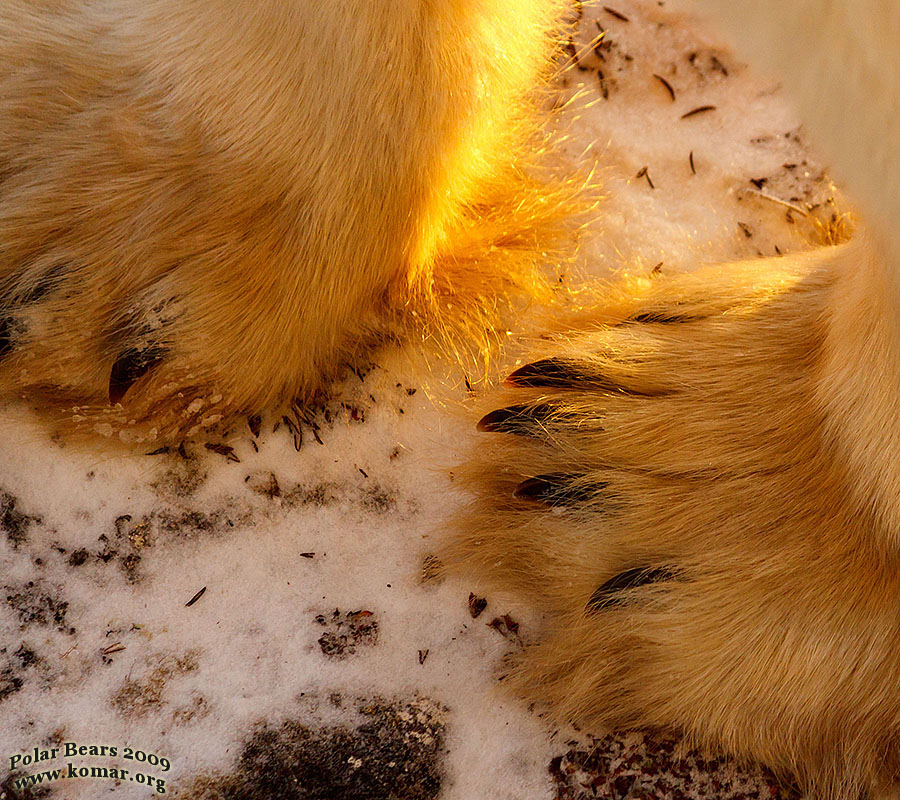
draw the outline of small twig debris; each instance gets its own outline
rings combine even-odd
[[[655,186],[649,174],[648,168],[647,166],[643,166],[636,175],[635,178],[645,177],[651,189],[655,189]]]
[[[485,609],[487,605],[487,601],[485,598],[477,596],[473,593],[470,593],[468,601],[469,612],[472,618],[478,618]]]
[[[667,91],[673,103],[676,99],[676,94],[674,89],[670,83],[662,76],[653,72],[653,77],[658,80]]]
[[[210,451],[216,453],[225,457],[228,462],[236,463],[240,463],[240,458],[235,453],[233,448],[227,445],[218,443],[205,443],[205,448]]]
[[[208,587],[204,586],[185,604],[185,607],[189,607],[193,605],[205,594],[207,588]]]
[[[681,116],[681,119],[685,119],[693,117],[704,113],[709,112],[716,110],[717,106],[713,105],[704,105],[693,109],[687,112]]]
[[[603,6],[603,10],[612,16],[624,22],[629,22],[629,18],[625,15],[618,11],[608,6]]]

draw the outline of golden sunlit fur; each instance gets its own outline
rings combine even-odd
[[[859,233],[848,243],[785,257],[626,279],[558,322],[554,332],[482,407],[481,437],[462,479],[476,497],[459,519],[445,555],[448,563],[501,591],[510,591],[546,612],[546,628],[537,641],[512,658],[505,687],[549,707],[557,719],[590,725],[681,731],[697,744],[767,765],[818,799],[896,798],[900,792],[900,275],[896,227],[900,214],[900,7],[891,0],[706,0],[700,4],[717,13],[775,66],[795,90],[817,137],[862,207]]]
[[[380,0],[372,5],[342,0],[203,0],[6,0],[0,7],[0,381],[7,391],[52,407],[61,430],[99,433],[129,441],[178,440],[245,415],[309,400],[346,361],[377,340],[411,331],[444,347],[474,340],[475,349],[489,346],[498,311],[510,296],[546,293],[538,262],[559,232],[566,188],[553,189],[532,174],[541,144],[533,92],[549,74],[563,0]]]

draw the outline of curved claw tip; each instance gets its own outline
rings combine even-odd
[[[497,409],[483,416],[476,425],[477,431],[519,434],[528,434],[547,420],[553,410],[549,404],[541,404],[533,405],[526,404],[511,406]]]
[[[161,348],[154,345],[145,349],[129,348],[120,354],[111,369],[109,381],[109,402],[114,405],[120,402],[134,383],[164,359],[166,352]]]
[[[567,387],[584,380],[573,362],[555,358],[547,358],[527,364],[511,373],[505,380],[505,385],[510,387],[527,388],[538,388]]]
[[[517,498],[541,503],[551,506],[569,506],[588,501],[594,497],[599,489],[604,488],[604,484],[578,485],[572,487],[571,483],[585,476],[574,473],[555,473],[535,476],[520,482],[512,494]]]

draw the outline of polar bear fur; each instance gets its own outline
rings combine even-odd
[[[481,443],[463,477],[474,495],[444,553],[448,564],[525,598],[547,613],[548,629],[514,664],[507,685],[568,721],[681,730],[703,745],[768,764],[822,799],[897,796],[900,771],[900,436],[899,247],[897,243],[900,9],[891,0],[707,0],[702,4],[751,41],[795,89],[808,121],[861,206],[861,223],[854,241],[804,254],[629,281],[558,321],[557,333],[485,403]],[[6,0],[0,8],[0,386],[46,408],[63,434],[95,433],[133,442],[177,441],[259,412],[310,400],[347,359],[395,335],[485,347],[505,302],[547,294],[540,263],[566,229],[575,191],[542,175],[542,113],[534,90],[549,75],[566,8],[562,0],[255,0],[118,0]]]
[[[549,707],[558,720],[590,725],[679,731],[700,746],[766,765],[822,800],[896,797],[900,788],[900,482],[900,259],[896,233],[900,145],[900,6],[889,0],[829,0],[783,3],[773,0],[706,0],[700,3],[730,26],[749,54],[763,54],[797,96],[811,129],[860,205],[857,233],[851,241],[807,253],[628,280],[556,323],[556,333],[509,376],[502,392],[486,399],[478,426],[483,436],[461,478],[475,497],[456,522],[445,556],[450,564],[497,590],[512,592],[546,613],[546,630],[520,655],[512,657],[504,687]]]
[[[516,24],[509,26],[510,4],[493,0],[388,0],[372,4],[302,0],[121,0],[8,0],[0,11],[0,385],[53,411],[53,422],[65,432],[99,433],[130,441],[177,441],[249,415],[309,401],[347,361],[391,336],[415,336],[443,347],[474,341],[475,350],[487,348],[501,307],[516,294],[528,298],[544,292],[539,264],[559,236],[568,188],[537,177],[542,136],[536,111],[559,37],[563,0],[515,2]]]

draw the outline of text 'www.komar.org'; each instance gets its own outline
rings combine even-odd
[[[118,783],[135,783],[152,789],[159,794],[166,794],[166,779],[118,766],[77,764],[73,762],[67,762],[60,767],[47,769],[13,778],[13,786],[21,792],[59,781],[78,779],[109,780]],[[14,774],[23,768],[54,760],[58,757],[84,756],[121,758],[157,766],[164,772],[172,767],[168,759],[133,748],[102,745],[79,745],[70,741],[59,747],[41,749],[36,747],[30,752],[19,753],[9,757],[10,771]]]

